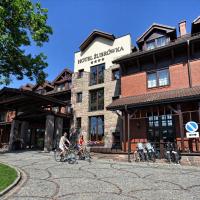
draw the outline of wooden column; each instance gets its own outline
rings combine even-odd
[[[179,119],[180,132],[181,136],[181,148],[183,152],[185,151],[184,138],[184,133],[183,122],[183,118],[180,104],[178,104],[177,107]]]
[[[126,123],[125,119],[126,121],[125,117],[125,113],[123,110],[123,118],[122,116],[123,124],[123,145],[124,147],[123,148],[125,153],[126,149],[126,135],[125,137],[126,131],[126,125],[125,121]]]
[[[130,160],[131,146],[130,135],[130,115],[128,112],[128,162],[132,162]]]

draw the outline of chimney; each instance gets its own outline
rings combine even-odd
[[[186,29],[186,21],[184,20],[180,22],[179,23],[179,29],[180,35],[181,37],[187,34]]]

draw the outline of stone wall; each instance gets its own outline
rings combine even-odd
[[[120,120],[119,120],[117,115],[116,114],[106,110],[106,108],[112,101],[112,97],[114,96],[118,96],[120,91],[120,82],[115,80],[112,80],[112,70],[119,67],[120,66],[114,65],[104,71],[104,83],[90,86],[89,83],[89,74],[88,72],[84,72],[82,78],[77,78],[78,73],[74,73],[72,79],[72,104],[74,112],[74,121],[73,126],[77,125],[76,124],[76,118],[81,117],[81,130],[83,131],[85,140],[88,140],[89,124],[89,117],[92,116],[100,115],[104,115],[104,141],[105,147],[111,147],[112,145],[112,132],[119,131],[120,131]],[[104,110],[90,112],[89,109],[89,91],[94,89],[98,89],[100,88],[104,88]],[[76,99],[76,95],[78,92],[82,92],[82,102],[77,104]]]

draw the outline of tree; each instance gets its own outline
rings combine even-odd
[[[9,84],[14,75],[18,80],[22,80],[26,76],[31,80],[35,80],[39,83],[43,83],[47,75],[44,71],[48,64],[45,62],[46,56],[42,53],[37,55],[27,54],[24,48],[29,46],[34,45],[41,47],[44,42],[48,42],[50,34],[52,34],[52,28],[47,25],[47,14],[48,10],[41,7],[41,3],[32,3],[31,0],[0,0],[0,84]]]

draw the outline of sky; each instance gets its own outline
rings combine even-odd
[[[177,29],[177,34],[179,34],[178,27],[178,23],[183,20],[186,20],[187,24],[187,31],[191,32],[191,23],[196,17],[200,15],[200,0],[38,0],[44,8],[48,8],[48,23],[53,29],[53,34],[50,38],[49,42],[44,44],[42,48],[32,46],[25,50],[34,54],[34,55],[43,52],[47,57],[48,66],[45,71],[49,74],[47,80],[52,81],[66,67],[73,70],[74,60],[74,52],[78,51],[80,45],[94,29],[96,29],[113,34],[116,36],[121,36],[130,33],[131,35],[133,45],[136,45],[136,40],[154,22],[171,26],[175,26]],[[26,78],[21,81],[14,80],[8,87],[13,87],[17,88],[31,81]],[[36,0],[32,0],[33,2],[37,2]]]

